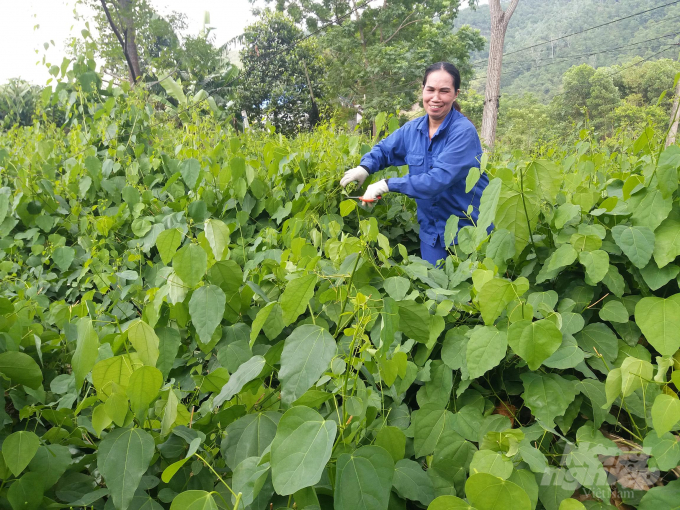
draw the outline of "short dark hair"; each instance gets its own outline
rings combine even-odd
[[[427,79],[430,74],[435,71],[442,70],[446,72],[452,77],[455,91],[460,91],[461,79],[459,70],[452,64],[448,62],[438,62],[429,66],[425,71],[423,82],[423,87],[426,85]],[[455,110],[462,113],[460,106],[456,100],[452,105]]]
[[[438,62],[429,66],[425,71],[423,82],[423,86],[425,86],[428,78],[431,73],[435,71],[442,70],[446,71],[452,78],[454,83],[454,87],[456,91],[460,89],[461,81],[460,73],[458,69],[452,64],[448,62]]]

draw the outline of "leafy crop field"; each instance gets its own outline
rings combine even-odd
[[[13,509],[82,508],[129,510],[299,509],[372,510],[402,509],[557,510],[628,508],[663,510],[679,502],[680,359],[674,359],[680,346],[678,147],[662,148],[651,131],[609,152],[583,131],[577,145],[536,158],[527,153],[497,154],[467,178],[471,188],[482,171],[490,174],[476,227],[465,227],[444,266],[436,268],[418,259],[415,203],[401,195],[389,195],[371,210],[345,198],[337,180],[375,141],[327,127],[291,140],[275,134],[237,134],[207,113],[184,113],[182,125],[157,121],[152,108],[135,96],[119,93],[84,106],[77,93],[67,112],[85,119],[60,130],[46,123],[8,132],[0,137],[0,368],[3,400],[0,507]],[[382,115],[377,122],[379,131],[397,128]],[[454,237],[456,221],[449,221],[447,236]]]

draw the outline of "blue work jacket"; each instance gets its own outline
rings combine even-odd
[[[371,151],[363,156],[360,163],[370,174],[391,166],[401,166],[407,164],[410,169],[405,177],[389,178],[388,184],[390,192],[398,192],[416,199],[421,241],[433,247],[439,242],[443,247],[445,226],[451,214],[460,217],[459,228],[473,223],[465,215],[470,205],[474,208],[470,215],[477,222],[481,195],[488,182],[488,176],[484,173],[469,194],[465,192],[467,175],[472,167],[479,167],[482,150],[480,141],[474,125],[463,115],[453,108],[430,140],[429,135],[428,115],[420,117],[409,122],[375,145]]]

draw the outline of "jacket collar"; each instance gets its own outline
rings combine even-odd
[[[439,134],[440,132],[444,132],[448,127],[460,114],[460,113],[453,108],[451,110],[437,130],[433,138]],[[425,116],[421,117],[422,121],[419,127],[419,130],[429,137],[429,115],[426,114]]]

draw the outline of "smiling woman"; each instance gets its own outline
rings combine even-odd
[[[398,192],[416,199],[420,229],[421,257],[434,264],[448,255],[444,234],[447,220],[453,215],[459,218],[458,227],[475,224],[478,216],[481,195],[488,182],[488,176],[482,175],[470,192],[466,194],[465,181],[471,168],[478,167],[482,151],[481,144],[474,126],[460,111],[456,101],[460,88],[460,73],[454,65],[446,62],[440,62],[427,67],[423,81],[423,106],[427,114],[404,125],[379,143],[368,153],[362,157],[360,166],[346,172],[340,184],[345,187],[349,182],[356,181],[361,185],[370,174],[391,166],[409,165],[409,172],[406,176],[381,180],[368,186],[362,198],[367,203],[388,192]]]

